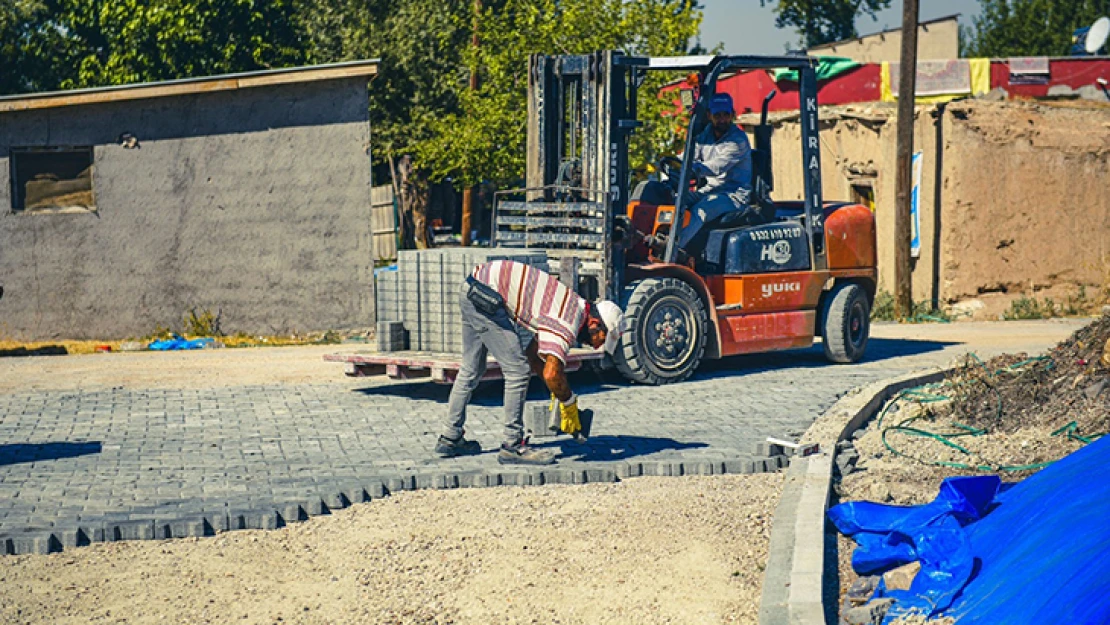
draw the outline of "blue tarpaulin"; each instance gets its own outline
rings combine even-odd
[[[853,567],[859,574],[875,574],[918,560],[922,567],[908,591],[888,591],[881,586],[875,594],[897,599],[884,624],[913,609],[934,616],[955,616],[959,625],[1042,625],[1046,623],[1110,625],[1110,471],[1110,435],[1096,441],[1014,485],[1003,485],[996,476],[949,478],[942,483],[938,497],[928,505],[905,507],[853,501],[830,508],[829,518],[841,532],[854,538],[859,545],[853,555]]]
[[[173,334],[173,338],[150,343],[147,349],[159,351],[180,350],[198,349],[203,348],[213,343],[213,338],[207,337],[189,340]]]

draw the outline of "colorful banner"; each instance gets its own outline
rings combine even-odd
[[[976,58],[945,61],[918,61],[915,91],[915,101],[919,104],[945,102],[970,95],[981,95],[990,91],[990,58]],[[883,62],[881,68],[881,81],[880,96],[882,101],[893,102],[897,100],[897,94],[899,78],[899,62]]]

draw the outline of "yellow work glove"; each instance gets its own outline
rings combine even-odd
[[[560,409],[561,418],[560,425],[560,429],[565,433],[573,436],[582,430],[577,403],[577,397],[573,394],[568,403],[561,404]]]

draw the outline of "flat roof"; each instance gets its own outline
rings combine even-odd
[[[371,77],[376,76],[380,58],[328,64],[277,69],[145,83],[41,93],[0,96],[0,113],[7,112],[122,101],[242,89],[283,84],[302,83],[364,76]]]
[[[818,50],[830,48],[852,42],[857,42],[869,38],[890,33],[901,31],[901,26],[895,28],[891,28],[871,33],[860,35],[856,37],[844,40],[817,45],[807,48],[807,51],[812,50]],[[928,20],[918,20],[918,28],[932,24],[945,21],[956,20],[963,14],[956,13],[947,16],[943,16]]]

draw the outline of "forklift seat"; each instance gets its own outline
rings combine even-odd
[[[646,204],[657,206],[669,205],[673,206],[675,202],[674,195],[669,186],[662,182],[650,180],[646,180],[639,183],[634,189],[630,197],[631,201],[640,201]]]

